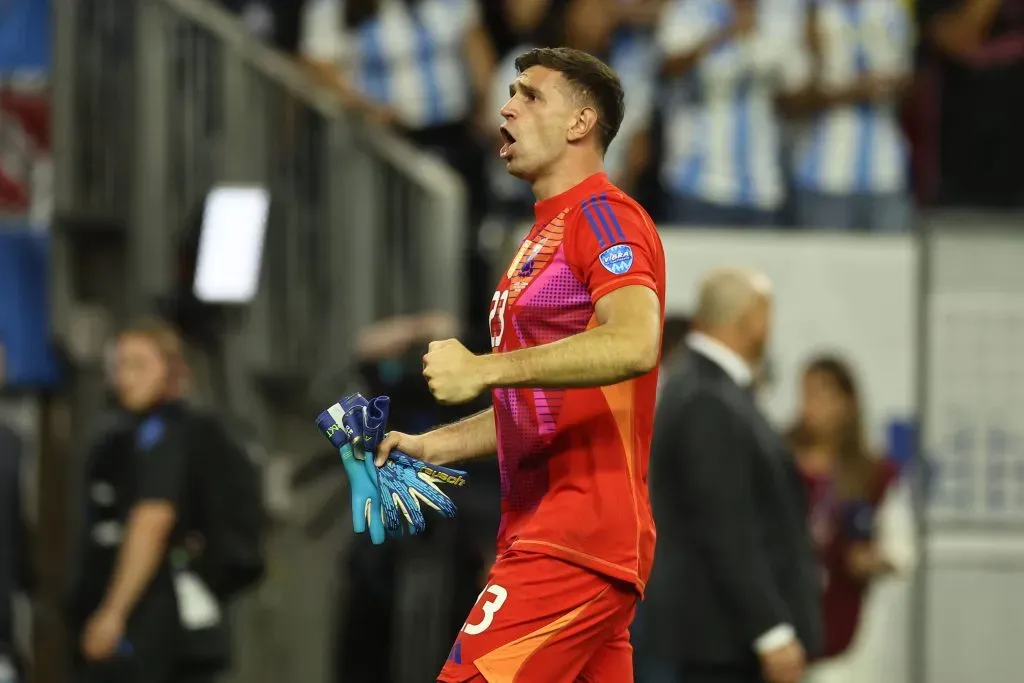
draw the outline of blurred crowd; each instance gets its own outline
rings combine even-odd
[[[1024,10],[1018,0],[569,0],[308,0],[296,3],[226,0],[252,28],[308,63],[344,101],[442,155],[466,178],[473,196],[473,218],[530,219],[530,189],[507,177],[497,159],[497,127],[517,55],[532,46],[569,45],[601,56],[618,71],[626,85],[627,116],[607,158],[611,179],[641,198],[657,220],[670,224],[801,227],[893,232],[910,229],[915,205],[1017,208],[1024,206],[1024,182],[1014,169],[1024,150]]]

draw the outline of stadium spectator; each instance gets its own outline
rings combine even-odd
[[[651,497],[659,535],[654,567],[636,630],[638,680],[643,683],[798,683],[804,674],[805,650],[811,657],[817,651],[820,627],[819,576],[806,524],[806,511],[795,464],[786,443],[761,414],[752,395],[755,370],[762,362],[769,335],[772,303],[769,284],[763,275],[732,269],[715,271],[703,280],[686,354],[670,369],[657,411],[650,477]]]
[[[1006,208],[1024,208],[1024,176],[1020,171],[1024,150],[1024,44],[1024,4],[1019,0],[917,0],[917,9],[927,50],[931,93],[938,101],[938,127],[933,132],[938,150],[938,174],[937,203],[950,206]]]
[[[816,79],[803,98],[791,98],[791,111],[811,115],[798,136],[794,161],[797,219],[803,227],[900,231],[910,228],[911,205],[905,189],[908,164],[906,145],[898,117],[901,98],[910,82],[913,45],[909,18],[903,0],[823,0],[810,5],[807,34]]]
[[[668,197],[664,213],[668,220],[707,226],[767,226],[775,224],[785,197],[785,180],[780,157],[780,130],[775,101],[805,89],[810,79],[809,63],[789,4],[758,3],[753,0],[670,0],[665,6],[658,28],[657,42],[662,57],[661,74],[669,80],[663,106],[664,144],[661,177]]]
[[[462,177],[468,190],[468,242],[464,247],[469,297],[467,303],[468,319],[480,321],[489,300],[483,293],[491,289],[487,266],[477,245],[477,229],[486,213],[487,193],[482,141],[492,133],[494,114],[489,108],[495,56],[476,0],[309,0],[304,14],[301,51],[321,80],[339,93],[343,100],[365,111],[377,122],[395,127],[416,144],[443,157]]]
[[[605,50],[608,62],[628,86],[625,91],[626,109],[616,142],[611,145],[606,156],[606,169],[615,184],[634,194],[639,191],[637,184],[651,157],[647,132],[651,122],[656,94],[658,59],[654,36],[663,0],[611,0],[610,13],[615,21],[610,41]]]
[[[490,89],[495,55],[474,0],[309,0],[303,19],[301,52],[323,81],[335,89],[347,101],[363,108],[377,121],[402,128],[424,146],[439,149],[455,168],[464,171],[465,163],[459,163],[472,122],[478,121]]]
[[[564,4],[565,0],[480,0],[484,21],[498,57],[503,58],[512,50],[523,43],[530,41],[540,27],[555,20],[558,5]]]
[[[810,669],[812,683],[849,683],[875,679],[856,646],[868,589],[878,579],[911,570],[915,557],[914,525],[905,487],[897,486],[895,466],[888,460],[878,458],[867,446],[861,416],[861,401],[851,369],[842,360],[827,355],[811,360],[802,379],[802,405],[798,419],[788,433],[805,485],[810,506],[810,524],[824,578],[822,601],[824,660]]]

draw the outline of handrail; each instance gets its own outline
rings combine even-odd
[[[245,61],[265,74],[326,117],[336,117],[339,107],[338,99],[331,96],[327,89],[317,84],[309,73],[298,64],[266,45],[254,39],[242,23],[229,11],[206,0],[161,0],[180,14],[204,28],[242,57]]]
[[[375,134],[356,136],[359,141],[369,146],[384,160],[394,167],[399,169],[411,180],[423,189],[450,192],[452,187],[462,188],[462,178],[447,164],[435,155],[421,151],[402,138],[376,124],[369,122],[361,123],[372,129]]]
[[[241,56],[244,61],[329,119],[338,119],[345,113],[356,116],[360,124],[373,134],[355,136],[355,141],[369,145],[384,159],[421,188],[449,193],[453,187],[461,188],[461,179],[455,171],[432,155],[421,150],[389,129],[368,121],[343,105],[326,87],[320,84],[301,66],[268,46],[252,38],[242,23],[228,11],[206,0],[161,0],[167,5],[213,34]]]

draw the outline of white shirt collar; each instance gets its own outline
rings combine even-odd
[[[720,342],[700,332],[693,332],[687,335],[686,342],[690,349],[706,357],[719,366],[741,387],[748,387],[752,382],[752,372],[750,367],[740,355]]]

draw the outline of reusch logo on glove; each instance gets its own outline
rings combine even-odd
[[[463,476],[455,476],[442,472],[437,471],[429,467],[423,466],[420,471],[426,475],[443,483],[456,486],[461,486],[465,485],[466,481]]]

